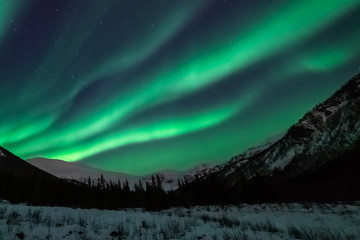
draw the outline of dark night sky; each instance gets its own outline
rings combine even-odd
[[[38,156],[81,162],[95,167],[134,174],[144,174],[163,169],[183,170],[202,163],[219,163],[244,150],[284,131],[315,105],[328,97],[353,75],[360,71],[360,0],[277,0],[273,1],[247,0],[182,0],[60,0],[0,0],[0,145],[25,158]]]

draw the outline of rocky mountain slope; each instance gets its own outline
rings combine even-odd
[[[73,185],[46,172],[35,167],[21,159],[5,149],[0,147],[0,199],[6,199],[15,202],[26,202],[32,204],[53,204],[62,205],[64,204],[63,197],[64,193],[63,189],[75,189]],[[70,193],[66,190],[66,194]]]
[[[1,147],[0,148],[0,174],[2,175],[6,174],[10,174],[16,178],[23,178],[30,177],[34,175],[38,175],[43,177],[46,178],[56,179],[57,178],[53,176],[46,172],[39,169],[28,163],[24,161],[5,149]]]
[[[284,136],[273,144],[265,146],[258,151],[254,151],[249,154],[246,152],[234,158],[218,173],[220,177],[225,177],[235,174],[241,174],[248,180],[256,176],[271,176],[276,172],[286,170],[286,175],[294,177],[299,175],[309,170],[313,171],[320,168],[325,164],[356,148],[360,148],[358,144],[360,137],[360,74],[353,78],[332,96],[309,112],[296,124],[292,126]]]
[[[260,147],[250,149],[242,154],[234,157],[228,162],[216,168],[214,173],[185,185],[176,192],[177,197],[182,199],[187,204],[212,204],[235,203],[242,201],[293,201],[314,200],[318,201],[341,200],[357,200],[360,196],[360,189],[352,187],[360,182],[360,177],[359,173],[360,167],[360,74],[353,78],[327,100],[317,106],[290,128],[284,136]],[[212,197],[216,195],[216,200]]]

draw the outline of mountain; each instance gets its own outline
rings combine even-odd
[[[114,172],[102,170],[79,164],[54,159],[40,158],[33,158],[26,161],[36,167],[59,178],[72,179],[82,182],[90,177],[91,179],[96,180],[102,176],[107,181],[118,182],[118,180],[123,183],[127,180],[131,188],[140,180],[144,182],[151,182],[152,175],[158,175],[162,181],[163,187],[166,191],[175,190],[178,186],[178,179],[185,179],[190,182],[211,172],[215,171],[215,167],[204,164],[188,170],[189,171],[164,170],[156,172],[150,175],[136,176],[118,172]]]
[[[297,176],[307,171],[313,171],[320,168],[327,163],[332,161],[355,148],[360,147],[359,143],[360,137],[360,74],[353,78],[332,96],[309,112],[297,123],[290,128],[282,138],[264,149],[251,155],[246,154],[222,169],[223,176],[230,175],[234,170],[232,166],[237,165],[241,165],[241,172],[248,181],[255,176],[271,176],[276,172],[281,171],[286,169],[286,174],[290,176]]]
[[[36,175],[40,176],[44,178],[52,179],[56,179],[57,178],[48,173],[39,169],[28,163],[24,161],[5,149],[1,147],[0,148],[0,174],[2,175],[6,175],[10,174],[15,178],[23,178],[30,177],[34,175]]]
[[[179,194],[188,195],[186,202],[207,203],[236,202],[240,199],[247,201],[252,200],[257,201],[292,200],[334,200],[355,199],[360,197],[360,191],[352,186],[359,183],[360,158],[360,74],[353,78],[336,92],[328,99],[314,108],[288,130],[286,134],[273,142],[254,149],[250,149],[244,153],[234,157],[228,162],[220,166],[211,174],[205,178],[200,179],[179,190]],[[216,193],[222,197],[217,202],[206,200]]]
[[[239,168],[243,165],[247,163],[252,159],[271,147],[273,145],[281,139],[284,135],[285,134],[280,134],[270,138],[259,145],[248,149],[244,152],[231,158],[229,161],[217,167],[213,172],[217,172],[221,169],[224,173],[224,175],[228,175]]]
[[[62,160],[51,159],[43,158],[33,158],[26,161],[36,167],[51,174],[60,178],[73,179],[79,181],[87,180],[89,177],[94,180],[100,178],[102,175],[106,181],[111,181],[116,182],[119,180],[122,182],[128,181],[131,186],[138,181],[141,177],[134,176],[123,173],[107,171],[102,170],[74,163],[62,161]]]
[[[143,191],[136,193],[127,188],[126,184],[122,185],[118,184],[107,185],[104,181],[96,181],[92,186],[76,181],[72,181],[58,178],[31,165],[3,148],[0,147],[0,200],[5,199],[14,203],[25,203],[33,205],[52,206],[61,206],[91,208],[98,208],[117,209],[123,207],[144,207],[146,203]]]
[[[0,146],[0,198],[6,199],[15,202],[27,202],[33,204],[55,204],[61,205],[59,201],[61,192],[59,190],[69,186],[70,184],[50,174],[35,167],[16,156]]]
[[[153,174],[148,176],[144,176],[142,179],[146,182],[150,182],[151,180],[152,175],[158,175],[162,181],[163,187],[166,191],[175,190],[179,187],[179,181],[186,180],[187,182],[191,182],[195,180],[195,179],[202,178],[208,175],[217,171],[219,166],[217,165],[216,165],[201,164],[197,166],[184,171],[172,170],[163,170],[156,172]]]

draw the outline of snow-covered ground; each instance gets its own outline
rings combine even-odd
[[[184,239],[197,240],[208,239],[212,240],[249,239],[312,239],[316,240],[335,239],[360,239],[360,205],[330,204],[267,204],[257,205],[219,206],[184,208],[174,208],[157,212],[147,212],[140,209],[129,209],[118,211],[114,211],[91,209],[87,210],[58,207],[35,207],[23,205],[14,205],[4,202],[0,202],[0,239],[6,240],[11,239],[50,239],[55,240],[60,239],[73,240],[84,239],[88,240],[97,239],[105,240],[110,239]]]

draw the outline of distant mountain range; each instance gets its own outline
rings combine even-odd
[[[117,182],[118,181],[122,182],[128,181],[131,188],[140,180],[144,182],[151,182],[151,176],[159,176],[162,182],[164,189],[168,191],[178,189],[178,179],[186,179],[190,182],[194,180],[196,176],[197,178],[210,171],[215,171],[215,167],[203,164],[187,171],[164,170],[148,175],[140,176],[136,176],[118,172],[107,171],[75,163],[68,162],[60,160],[43,158],[33,158],[26,161],[35,167],[36,167],[59,178],[70,179],[76,180],[82,182],[90,177],[91,179],[96,180],[102,176],[107,181]]]
[[[51,159],[43,158],[33,158],[26,161],[34,166],[55,176],[59,178],[72,179],[79,181],[87,180],[89,177],[95,180],[103,176],[105,180],[110,181],[117,182],[119,179],[122,183],[128,180],[130,185],[132,185],[142,178],[134,176],[123,173],[107,171],[102,170],[74,163],[62,161],[62,160]]]

